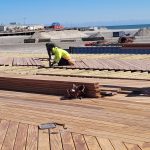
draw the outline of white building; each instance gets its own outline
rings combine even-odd
[[[8,25],[0,25],[0,32],[8,31],[9,32],[14,32],[19,31],[17,32],[21,31],[19,32],[25,31],[29,30],[27,31],[37,30],[43,30],[44,29],[44,25],[25,25],[15,24],[12,24]]]
[[[0,32],[5,32],[7,27],[3,25],[0,25]]]
[[[30,25],[26,28],[29,30],[40,30],[44,29],[44,25]]]

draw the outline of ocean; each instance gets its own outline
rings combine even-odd
[[[124,25],[110,26],[105,26],[106,28],[111,29],[137,29],[146,28],[150,28],[150,24],[140,24],[136,25]]]

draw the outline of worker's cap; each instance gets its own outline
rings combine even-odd
[[[47,49],[51,49],[57,46],[53,43],[46,43],[46,47]]]

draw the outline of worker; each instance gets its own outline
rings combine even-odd
[[[74,63],[69,53],[66,51],[58,47],[53,43],[46,43],[46,46],[49,57],[49,67],[53,66],[54,64],[58,64],[58,66],[61,66],[74,65]],[[51,64],[51,55],[55,55],[54,60]]]

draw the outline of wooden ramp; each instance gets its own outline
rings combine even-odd
[[[3,150],[56,150],[149,150],[150,148],[150,143],[146,142],[141,142],[131,143],[125,142],[119,139],[104,138],[99,136],[94,136],[77,133],[72,132],[58,128],[53,129],[39,130],[37,126],[34,125],[17,122],[5,120],[0,119],[0,149]]]
[[[40,59],[36,58],[28,58],[14,57],[0,57],[0,66],[43,66],[42,61],[41,63]]]

